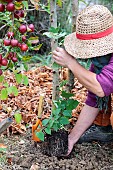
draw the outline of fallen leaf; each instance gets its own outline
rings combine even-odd
[[[0,148],[7,148],[7,146],[2,143],[0,143]]]
[[[0,152],[6,152],[7,150],[7,146],[2,143],[0,143]]]
[[[30,169],[31,170],[39,170],[40,168],[38,164],[33,164]]]

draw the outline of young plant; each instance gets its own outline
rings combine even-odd
[[[49,118],[42,121],[42,125],[43,125],[39,132],[36,132],[37,137],[41,140],[44,141],[44,137],[46,133],[47,134],[51,135],[52,133],[52,131],[56,131],[56,132],[61,129],[63,128],[70,123],[69,120],[72,116],[72,111],[75,107],[76,108],[79,103],[78,101],[73,99],[74,94],[70,93],[68,93],[64,90],[62,91],[61,92],[61,96],[60,96],[58,101],[54,101],[55,108],[53,109],[51,114]]]

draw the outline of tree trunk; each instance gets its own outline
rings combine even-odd
[[[58,8],[58,23],[60,23],[60,27],[61,29],[66,31],[68,34],[72,32],[71,13],[72,9],[71,8],[71,0],[63,0],[62,7],[63,8]]]
[[[53,86],[52,97],[52,101],[57,100],[59,97],[59,71],[56,67],[53,71]],[[50,3],[50,10],[51,12],[50,17],[51,27],[57,28],[57,13],[56,0],[51,0]],[[51,46],[52,52],[57,46],[57,41],[55,39],[51,39]],[[54,64],[54,61],[53,62]]]
[[[72,32],[75,32],[76,28],[76,20],[78,12],[78,0],[72,0]],[[69,78],[68,83],[68,91],[71,92],[71,91],[74,87],[74,77],[73,73],[69,70],[68,69],[68,74]]]

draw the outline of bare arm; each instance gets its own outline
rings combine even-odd
[[[91,72],[92,71],[87,70],[78,63],[75,58],[74,58],[65,51],[64,49],[57,47],[58,48],[54,51],[53,52],[53,58],[55,61],[57,63],[65,67],[67,67],[72,71],[74,75],[84,87],[88,88],[87,89],[95,94],[100,97],[104,97],[104,95],[105,95],[101,86],[97,80],[96,78],[96,74]]]
[[[84,132],[91,126],[97,115],[99,111],[98,108],[90,107],[92,106],[85,105],[82,110],[76,123],[74,127],[68,137],[68,151],[67,155],[69,155],[71,152],[75,143],[76,143]]]

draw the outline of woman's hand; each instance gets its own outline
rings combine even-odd
[[[66,52],[63,48],[57,47],[56,50],[53,51],[53,56],[52,56],[55,62],[60,65],[66,67],[70,66],[68,65],[70,64],[72,64],[70,63],[74,61],[72,60],[76,61],[73,57]]]

